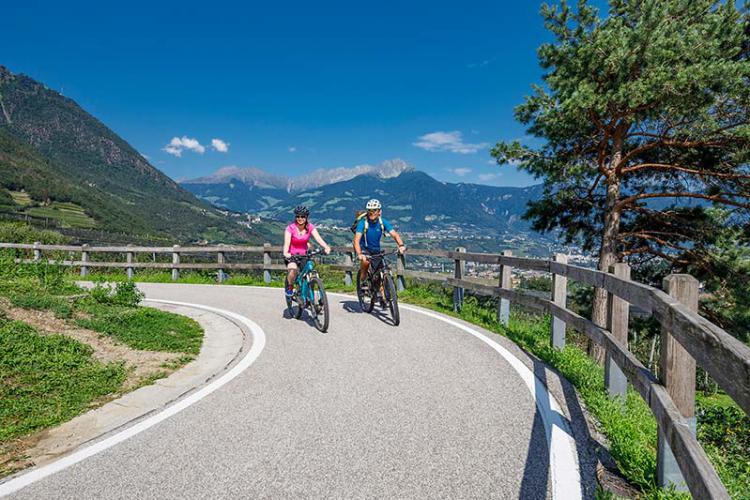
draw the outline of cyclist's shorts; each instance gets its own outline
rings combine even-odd
[[[295,263],[297,264],[299,269],[303,269],[307,262],[307,258],[303,258],[298,260],[293,258],[294,259],[287,259],[285,256],[284,261],[287,266],[291,263]]]

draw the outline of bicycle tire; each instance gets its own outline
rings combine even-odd
[[[374,300],[364,294],[361,289],[361,279],[359,273],[357,273],[356,284],[357,296],[361,310],[364,312],[369,313],[373,310],[374,306]]]
[[[311,280],[309,284],[311,301],[309,306],[311,310],[316,328],[325,334],[329,326],[330,319],[329,312],[329,306],[324,286],[322,280],[317,277]]]
[[[393,278],[390,274],[386,274],[385,277],[384,289],[387,301],[391,314],[393,320],[394,326],[398,326],[400,323],[400,313],[398,303],[397,291],[394,282]]]
[[[302,306],[300,303],[298,295],[296,299],[286,296],[286,291],[288,288],[288,279],[289,278],[285,277],[284,284],[284,290],[287,308],[288,311],[291,317],[295,319],[300,319],[302,315]]]

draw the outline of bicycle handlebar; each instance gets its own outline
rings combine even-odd
[[[290,258],[288,259],[293,260],[300,260],[304,258],[308,258],[311,257],[325,253],[323,249],[317,249],[313,250],[308,250],[305,255],[299,254],[292,254]]]
[[[383,251],[373,254],[370,255],[362,253],[368,260],[374,257],[381,257],[389,255],[394,255],[399,253],[399,249],[393,249],[395,250],[387,251]]]

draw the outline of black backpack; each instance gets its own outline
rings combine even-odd
[[[365,216],[366,216],[367,212],[366,210],[357,210],[355,213],[355,218],[353,222],[350,227],[351,232],[355,234],[356,234],[356,229],[360,220]]]

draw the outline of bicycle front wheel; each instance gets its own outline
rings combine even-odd
[[[302,307],[299,301],[298,295],[295,295],[295,297],[291,297],[285,296],[286,301],[287,309],[291,318],[300,319],[302,314]],[[285,278],[284,290],[286,291],[288,288],[288,278]]]
[[[310,306],[316,328],[322,332],[326,332],[329,326],[329,307],[327,297],[322,280],[316,277],[310,281],[310,295],[311,299]]]
[[[389,273],[385,275],[384,287],[385,297],[389,307],[394,324],[394,326],[398,326],[400,323],[400,316],[397,293],[393,278]]]

